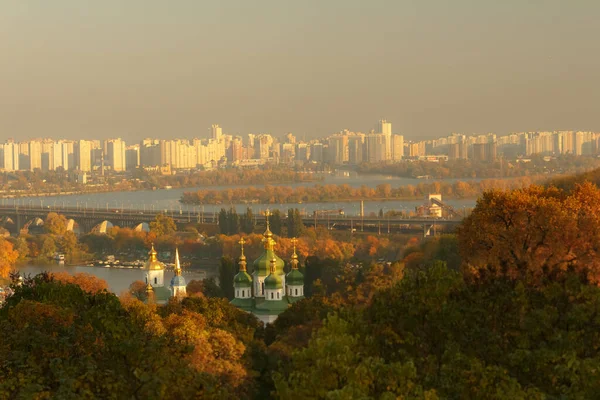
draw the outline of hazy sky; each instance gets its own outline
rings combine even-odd
[[[413,139],[439,136],[455,132],[474,133],[566,129],[600,130],[600,0],[368,0],[97,0],[0,0],[0,139],[37,137],[98,138],[120,136],[129,141],[148,136],[165,137],[206,136],[211,123],[220,123],[226,133],[268,132],[278,136],[290,131],[301,137],[324,136],[343,129],[369,131],[382,116],[393,122],[393,131]]]

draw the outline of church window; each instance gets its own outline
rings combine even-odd
[[[280,293],[278,291],[277,293],[277,299],[281,298],[280,297]]]
[[[271,291],[271,299],[275,298],[274,297],[274,295]]]
[[[298,290],[296,287],[295,291],[295,295],[298,295]]]
[[[236,293],[236,297],[239,297],[239,290],[237,290]]]
[[[262,282],[261,285],[261,294],[264,294],[264,282]]]
[[[245,290],[242,290],[242,297],[245,297]]]
[[[157,284],[157,277],[155,277],[154,280],[154,284]]]

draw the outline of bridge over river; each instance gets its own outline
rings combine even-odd
[[[59,207],[47,206],[43,207],[22,205],[1,205],[0,210],[0,219],[9,230],[11,225],[18,232],[38,218],[43,220],[51,211],[63,215],[79,227],[80,233],[89,232],[107,221],[116,226],[133,228],[144,223],[150,223],[156,217],[157,211],[144,211],[137,209],[106,209],[75,207]],[[322,226],[329,229],[387,233],[414,231],[418,230],[426,236],[434,233],[440,228],[445,231],[452,230],[461,223],[462,218],[458,217],[452,219],[420,217],[414,218],[392,217],[370,217],[353,215],[330,214],[324,215],[318,214],[303,217],[304,225],[309,226]],[[184,226],[188,224],[218,224],[218,213],[212,212],[189,211],[173,211],[164,213],[172,218],[178,226]],[[255,218],[256,225],[265,225],[265,216],[257,214]]]

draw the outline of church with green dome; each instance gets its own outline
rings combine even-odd
[[[294,247],[291,263],[291,271],[286,275],[284,271],[284,261],[273,251],[276,243],[270,230],[267,214],[267,227],[263,237],[264,251],[254,262],[252,276],[246,270],[247,264],[243,249],[245,241],[243,237],[239,242],[241,246],[241,255],[239,259],[239,272],[234,278],[234,298],[231,303],[241,309],[254,314],[266,324],[275,321],[279,315],[288,308],[291,304],[304,298],[304,279],[302,274],[298,269],[298,257],[296,253],[296,239],[291,239]]]

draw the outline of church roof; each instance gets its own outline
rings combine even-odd
[[[171,286],[176,287],[186,286],[186,282],[184,278],[183,277],[179,275],[175,275],[171,280]]]
[[[304,278],[302,273],[297,269],[292,269],[286,276],[286,284],[289,285],[294,285],[298,286],[304,284]]]
[[[265,276],[269,274],[270,260],[275,257],[276,261],[276,270],[280,276],[281,275],[284,274],[284,261],[271,249],[266,249],[257,259],[255,259],[253,264],[254,272],[252,272],[258,276]]]
[[[283,281],[280,274],[275,273],[271,273],[266,277],[264,281],[265,287],[267,289],[282,289],[283,287]]]
[[[252,312],[254,308],[255,304],[255,300],[252,298],[240,299],[242,298],[233,298],[235,299],[231,300],[231,304],[243,310],[248,312]]]
[[[251,287],[252,285],[252,278],[248,273],[244,271],[240,271],[235,275],[234,280],[234,286],[237,287]]]
[[[280,300],[266,300],[261,298],[257,298],[255,304],[256,302],[254,309],[251,311],[255,314],[260,315],[279,315],[289,307],[288,299],[284,295],[284,298]]]
[[[152,247],[149,253],[149,257],[145,265],[145,269],[148,270],[164,270],[164,264],[157,259],[157,253],[152,244]]]
[[[163,286],[152,287],[150,291],[147,290],[147,296],[152,296],[152,299],[148,298],[146,300],[147,303],[150,300],[158,304],[163,304],[167,302],[172,296],[171,290]]]

